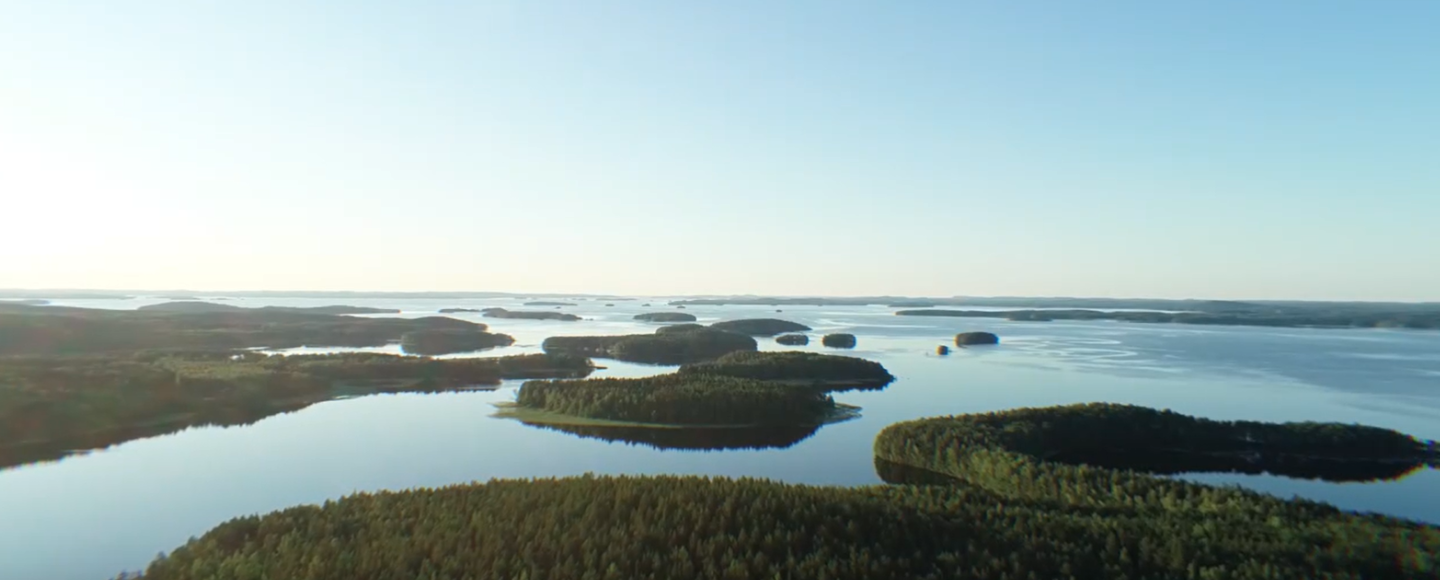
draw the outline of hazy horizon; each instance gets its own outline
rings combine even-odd
[[[295,291],[511,292],[516,294],[1121,297],[1174,299],[1440,301],[1440,162],[1440,43],[1433,38],[1440,3],[1248,2],[1068,4],[930,3],[876,6],[825,2],[692,4],[539,2],[302,4],[269,0],[221,5],[162,0],[135,6],[21,0],[0,7],[0,193],[0,288],[240,291],[282,287]]]

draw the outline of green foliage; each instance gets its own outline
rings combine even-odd
[[[221,352],[151,352],[120,356],[0,357],[0,467],[60,456],[70,450],[103,446],[138,437],[164,433],[193,425],[248,423],[275,413],[290,411],[333,397],[338,386],[363,392],[428,391],[496,384],[503,378],[581,377],[594,368],[586,358],[547,355],[442,360],[368,353],[290,356]]]
[[[1010,513],[1041,509],[1057,530],[1039,535],[1046,538],[1084,536],[1104,545],[1094,555],[1123,569],[1113,569],[1104,577],[1195,577],[1196,570],[1209,570],[1208,576],[1232,578],[1310,577],[1425,578],[1435,574],[1434,562],[1420,556],[1440,549],[1440,529],[1376,516],[1349,515],[1322,503],[1284,500],[1236,488],[1217,488],[1117,469],[1058,463],[1047,458],[1100,451],[1120,454],[1176,446],[1207,453],[1253,450],[1345,457],[1423,453],[1423,444],[1393,431],[1351,425],[1220,422],[1127,405],[1089,404],[926,419],[899,423],[882,430],[875,442],[877,469],[889,481],[935,484],[944,481],[993,495]]]
[[[224,312],[127,311],[55,307],[0,307],[0,355],[54,355],[131,352],[152,349],[232,349],[260,347],[281,348],[304,346],[381,346],[398,339],[406,332],[433,329],[460,329],[483,331],[486,326],[446,317],[402,318],[365,318],[312,313],[281,309],[242,309]]]
[[[578,321],[583,319],[576,315],[562,312],[542,311],[512,311],[502,308],[487,308],[482,310],[483,316],[493,318],[540,320]]]
[[[508,346],[514,343],[513,337],[503,334],[496,334],[468,329],[434,329],[408,332],[401,336],[401,347],[406,353],[424,355],[435,355],[474,351],[502,346]]]
[[[732,352],[757,350],[758,346],[753,338],[740,334],[704,329],[677,332],[664,330],[671,327],[663,327],[653,334],[605,336],[553,337],[547,338],[541,345],[546,352],[568,353],[580,356],[608,358],[650,364],[682,364],[710,360]]]
[[[822,345],[832,348],[854,348],[858,342],[856,338],[853,334],[839,333],[834,334],[828,334],[822,337]]]
[[[880,363],[859,358],[804,352],[780,351],[776,352],[738,352],[726,355],[710,363],[687,365],[678,369],[681,374],[722,376],[823,386],[878,388],[888,384],[895,379]]]
[[[688,332],[700,330],[709,330],[709,328],[703,325],[697,324],[685,324],[676,324],[659,327],[655,331],[656,334],[664,334],[680,332]]]
[[[632,319],[649,322],[692,322],[698,320],[695,316],[687,313],[673,312],[650,312],[635,315]]]
[[[628,422],[676,425],[786,425],[822,423],[835,409],[834,401],[822,389],[746,379],[698,374],[675,373],[645,378],[614,378],[565,381],[528,381],[520,388],[516,401],[520,406],[573,416]]]
[[[987,345],[999,344],[999,337],[993,333],[985,332],[965,332],[956,335],[954,341],[956,346]]]
[[[783,333],[809,331],[810,327],[790,321],[768,318],[746,319],[718,322],[709,326],[714,329],[754,336],[772,336]]]
[[[808,345],[809,341],[808,336],[801,334],[783,334],[775,338],[776,343],[789,346],[801,346]]]
[[[1177,518],[1161,503],[1178,498],[1139,496],[1114,507],[1099,508],[1011,498],[972,486],[809,487],[760,480],[689,477],[584,477],[488,483],[349,496],[338,501],[234,519],[156,559],[143,574],[148,580],[246,580],[262,578],[413,580],[418,578],[607,579],[656,578],[733,580],[960,579],[993,580],[1145,578],[1255,580],[1275,578],[1420,579],[1435,578],[1436,529],[1381,518],[1344,515],[1322,507],[1218,490],[1202,504],[1204,517]],[[1063,498],[1064,487],[1050,495]]]

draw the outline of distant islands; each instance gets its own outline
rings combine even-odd
[[[999,344],[1000,340],[998,336],[989,332],[964,332],[956,335],[954,339],[955,345],[961,347],[979,345],[994,345]]]
[[[536,307],[573,307],[578,305],[573,303],[554,301],[532,301],[530,302],[526,302],[522,304],[523,306]]]
[[[775,342],[779,344],[790,346],[801,346],[808,345],[809,339],[807,335],[803,334],[783,334],[775,337]]]
[[[697,320],[697,317],[691,314],[676,312],[649,312],[635,315],[632,319],[648,322],[692,322]]]
[[[546,338],[541,347],[547,352],[651,364],[682,364],[710,360],[733,352],[758,350],[758,343],[749,336],[696,325],[676,325],[658,328],[654,334],[642,334],[607,336],[561,336]]]
[[[437,311],[442,314],[459,313],[479,313],[483,311],[481,309],[463,308],[443,308]]]
[[[930,309],[922,310],[901,310],[894,314],[901,316],[959,317],[968,318],[998,318],[1012,321],[1043,322],[1066,320],[1094,321],[1099,320],[1144,323],[1286,327],[1378,328],[1440,329],[1440,307],[1431,312],[1350,311],[1298,310],[1212,312],[1109,311],[1087,310],[1027,310],[993,311]]]
[[[828,393],[840,390],[882,388],[894,379],[879,363],[854,358],[795,352],[743,352],[730,354],[708,363],[683,366],[674,373],[643,378],[621,378],[560,381],[529,381],[521,387],[514,408],[503,409],[501,414],[536,423],[618,426],[657,426],[746,427],[788,425],[816,425],[850,416],[847,407],[837,405]]]
[[[538,320],[579,321],[583,319],[579,316],[569,313],[546,311],[513,311],[498,307],[494,308],[486,308],[481,311],[484,317],[492,318]]]
[[[758,319],[744,319],[719,322],[710,325],[711,328],[754,336],[773,336],[783,333],[809,331],[810,327],[790,321],[770,318],[762,318]]]
[[[831,348],[841,348],[845,349],[854,348],[857,344],[857,339],[853,334],[843,333],[826,334],[822,338],[822,345]]]
[[[405,353],[430,356],[474,351],[512,345],[515,339],[509,335],[492,333],[474,329],[426,329],[407,332],[401,336],[401,348]]]
[[[142,306],[135,310],[140,311],[199,313],[217,313],[255,311],[290,312],[338,315],[373,314],[392,314],[401,313],[400,309],[364,307],[340,305],[312,307],[294,307],[268,306],[257,308],[250,308],[232,305],[193,301],[178,301]]]

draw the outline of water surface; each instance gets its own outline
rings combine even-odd
[[[860,485],[880,483],[870,454],[874,435],[889,423],[928,416],[1093,401],[1139,404],[1217,419],[1342,421],[1384,426],[1426,438],[1440,438],[1440,333],[1420,331],[1287,329],[1082,322],[1043,323],[893,316],[887,307],[813,307],[689,306],[702,322],[761,316],[790,319],[816,328],[812,339],[825,332],[852,332],[860,338],[857,350],[832,351],[813,343],[804,350],[848,353],[880,361],[899,379],[884,391],[840,393],[836,400],[861,407],[861,417],[793,436],[780,447],[718,451],[672,450],[576,435],[492,417],[495,402],[514,400],[517,381],[490,392],[379,395],[328,402],[242,427],[206,427],[130,442],[81,456],[0,471],[0,578],[98,579],[141,567],[155,555],[234,517],[336,498],[353,492],[447,485],[487,479],[584,474],[697,474],[762,477],[813,484]],[[1343,507],[1440,523],[1440,471],[1424,470],[1399,480],[1374,483],[1333,483],[1262,475],[1188,474],[1180,477],[1326,501]],[[478,353],[484,357],[535,352],[547,336],[649,332],[658,325],[629,320],[634,314],[663,308],[664,300],[650,299],[651,309],[639,301],[581,301],[567,310],[588,318],[579,322],[484,319],[473,313],[455,314],[517,337],[515,346]],[[415,300],[352,300],[346,304],[400,308],[403,316],[428,316],[445,307],[529,309],[518,299]],[[999,347],[957,349],[947,358],[933,354],[958,331],[993,330],[1004,340]],[[598,361],[607,367],[598,376],[632,376],[668,372],[671,368]],[[307,306],[335,304],[336,299],[234,299],[227,304]],[[159,300],[56,301],[77,306],[131,308]],[[394,346],[367,350],[399,352]],[[762,338],[764,349],[780,347]]]

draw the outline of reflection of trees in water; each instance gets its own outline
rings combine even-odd
[[[1320,480],[1330,482],[1371,482],[1399,480],[1427,468],[1424,462],[1384,461],[1348,461],[1299,457],[1291,455],[1275,455],[1263,457],[1152,450],[1078,454],[1074,453],[1046,458],[1061,463],[1108,468],[1161,475],[1174,475],[1190,473],[1223,473],[1268,474],[1299,479]],[[921,468],[889,461],[876,457],[874,461],[877,474],[884,482],[892,484],[947,485],[959,483],[955,478]]]
[[[576,436],[650,447],[663,450],[704,450],[781,449],[790,447],[814,435],[821,425],[742,427],[671,428],[577,425],[560,425],[523,422],[525,425],[568,433]]]
[[[1185,473],[1219,473],[1268,474],[1292,478],[1341,482],[1367,482],[1397,480],[1427,467],[1423,460],[1358,460],[1312,457],[1290,454],[1247,452],[1243,453],[1206,453],[1171,450],[1132,450],[1097,450],[1073,451],[1048,457],[1049,460],[1070,464],[1087,464],[1093,466],[1136,471],[1164,475],[1173,475]]]
[[[246,405],[209,410],[177,417],[170,420],[140,425],[133,425],[40,442],[0,447],[0,470],[32,463],[60,460],[73,455],[83,454],[133,440],[167,435],[191,428],[213,426],[228,427],[249,425],[271,416],[298,411],[316,402],[312,400],[306,400],[272,405]]]

